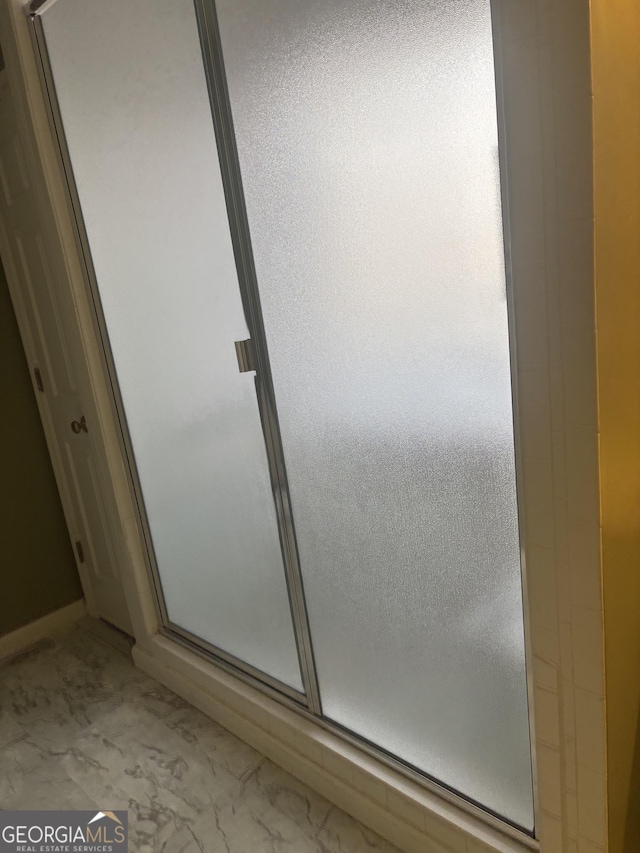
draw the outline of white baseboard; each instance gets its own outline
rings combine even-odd
[[[285,706],[167,637],[157,635],[133,648],[133,659],[137,666],[185,699],[204,713],[367,826],[407,853],[530,853],[540,847],[533,839],[512,837],[407,778],[308,718]]]
[[[0,661],[13,656],[27,649],[39,641],[69,628],[86,614],[86,608],[84,599],[80,599],[37,620],[0,637]]]

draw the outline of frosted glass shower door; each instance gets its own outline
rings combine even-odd
[[[269,0],[217,0],[216,4],[279,417],[324,715],[528,831],[533,825],[532,792],[508,332],[490,0]]]
[[[57,98],[117,376],[169,624],[299,691],[302,686],[271,484],[253,373],[239,373],[234,343],[249,337],[238,283],[193,1],[189,0],[58,0],[41,17]]]

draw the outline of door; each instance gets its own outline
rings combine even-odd
[[[69,163],[113,365],[113,374],[165,627],[292,697],[335,726],[529,832],[534,827],[511,385],[511,363],[490,1],[303,0],[197,0],[195,14],[189,0],[59,0],[44,11],[37,30],[49,57]]]
[[[490,0],[353,0],[273,0],[267,4],[246,0],[202,1],[212,75],[225,71],[256,274],[268,346],[323,713],[326,717],[520,826],[532,830],[533,811],[508,319]],[[214,89],[220,110],[224,85]]]
[[[42,223],[35,186],[34,164],[30,156],[26,125],[20,110],[19,97],[10,84],[10,70],[8,64],[0,73],[0,244],[12,295],[19,316],[23,319],[21,329],[47,437],[49,441],[68,526],[89,610],[130,634],[131,623],[121,581],[117,555],[113,545],[114,537],[101,485],[105,481],[90,427],[97,422],[89,395],[82,394],[76,365],[82,362],[73,357],[66,328],[68,306],[60,303],[61,288],[56,288],[56,276],[60,274]],[[85,428],[74,433],[73,422],[82,423]]]
[[[55,89],[68,168],[87,257],[104,324],[126,437],[165,626],[304,702],[307,685],[300,668],[293,618],[300,618],[288,565],[290,546],[277,524],[283,489],[267,456],[263,430],[270,430],[259,361],[252,348],[251,318],[240,289],[192,0],[63,0],[48,8],[39,19],[38,36],[49,66],[46,70]]]

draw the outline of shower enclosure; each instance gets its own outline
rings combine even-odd
[[[505,228],[502,209],[492,19],[489,0],[268,0],[56,0],[34,17],[34,27],[110,372],[164,630],[409,768],[527,832],[534,831],[512,394]]]

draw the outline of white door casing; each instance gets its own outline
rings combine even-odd
[[[91,427],[97,423],[97,414],[88,379],[82,376],[83,360],[74,353],[73,335],[69,333],[68,318],[72,315],[66,302],[68,290],[56,286],[58,276],[64,275],[64,266],[57,257],[55,236],[47,232],[46,217],[42,215],[42,194],[19,94],[14,83],[10,55],[5,57],[6,66],[0,73],[0,251],[26,354],[78,568],[89,612],[105,619],[128,633],[133,630],[121,581],[118,550],[113,530],[113,516],[106,505],[104,462]],[[80,423],[83,416],[88,431],[72,432],[72,420]],[[0,35],[3,44],[8,41],[4,27]]]

